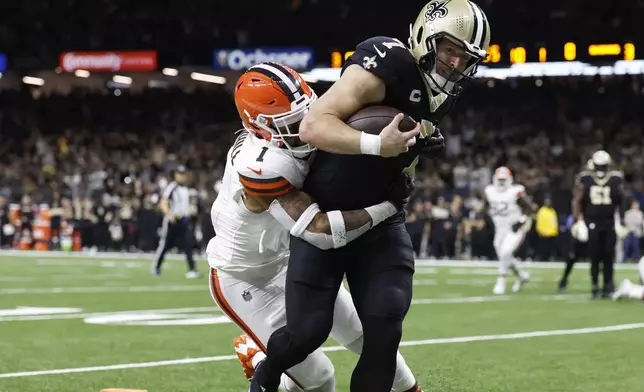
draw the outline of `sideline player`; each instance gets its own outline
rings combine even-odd
[[[506,277],[510,270],[515,274],[515,281],[512,288],[512,292],[518,292],[529,279],[529,273],[519,270],[514,254],[523,241],[532,224],[532,217],[536,212],[536,206],[526,193],[523,185],[513,183],[513,174],[507,167],[501,166],[495,170],[492,180],[492,184],[486,186],[485,193],[490,215],[493,221],[495,230],[494,246],[499,262],[499,274],[492,293],[500,295],[505,294],[506,286]]]
[[[612,160],[609,154],[603,150],[599,150],[592,155],[593,170],[581,173],[575,186],[572,206],[573,214],[578,223],[588,231],[588,251],[591,261],[592,299],[600,297],[599,282],[600,263],[602,264],[603,286],[601,293],[602,298],[609,298],[614,290],[613,267],[617,235],[615,228],[621,224],[616,221],[615,214],[618,209],[620,218],[623,222],[624,210],[623,180],[621,172],[612,170]]]
[[[286,323],[284,285],[287,266],[289,233],[322,249],[330,249],[344,245],[398,211],[391,202],[383,202],[360,210],[322,212],[309,196],[299,190],[308,171],[308,159],[314,149],[298,139],[298,124],[316,98],[315,94],[297,72],[276,63],[263,63],[250,68],[235,85],[235,102],[245,129],[229,151],[220,193],[212,206],[212,221],[217,235],[209,243],[207,250],[210,267],[211,294],[219,306],[247,335],[235,340],[235,347],[247,376],[252,377],[254,366],[263,356],[255,346],[264,350],[270,334]],[[316,350],[305,361],[287,371],[291,377],[282,377],[282,388],[288,391],[301,390],[334,391],[334,368],[322,350]],[[335,302],[333,338],[353,352],[360,353],[362,329],[349,293],[342,287]],[[403,392],[417,383],[402,356],[398,355],[397,389]],[[405,198],[404,188],[390,191],[392,199]],[[343,225],[346,230],[339,236],[332,228]]]
[[[444,140],[435,126],[447,112],[467,81],[473,77],[480,62],[486,58],[490,39],[490,29],[485,15],[479,6],[468,0],[433,0],[424,6],[410,29],[409,48],[398,39],[380,36],[361,42],[345,64],[340,78],[313,106],[301,124],[299,137],[319,148],[303,187],[325,210],[361,208],[381,198],[391,179],[403,172],[413,175],[420,154],[433,152],[433,142],[444,148]],[[414,261],[412,244],[404,225],[404,212],[392,217],[342,249],[323,251],[297,238],[291,238],[291,252],[286,287],[287,326],[273,333],[268,345],[267,358],[257,367],[250,392],[274,392],[278,386],[280,374],[301,361],[324,343],[332,327],[334,299],[345,275],[364,330],[363,350],[352,375],[350,391],[389,392],[394,379],[397,351],[402,334],[402,322],[411,304]],[[376,104],[393,107],[418,121],[416,129],[409,132],[399,132],[400,114],[377,135],[360,132],[344,122],[363,107]]]

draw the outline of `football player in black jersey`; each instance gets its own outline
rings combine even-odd
[[[615,248],[617,237],[616,228],[623,227],[624,206],[623,181],[621,172],[611,170],[612,160],[607,151],[599,150],[592,155],[592,170],[580,173],[574,192],[572,209],[573,215],[581,225],[587,227],[588,235],[588,251],[591,261],[592,298],[598,298],[600,294],[598,278],[601,264],[603,278],[602,297],[607,298],[614,292],[613,267],[615,255]],[[616,213],[618,209],[620,222],[616,222]]]
[[[340,78],[312,107],[300,125],[300,138],[318,148],[303,188],[325,210],[345,209],[349,206],[368,206],[371,199],[378,198],[401,173],[413,174],[419,155],[433,153],[436,147],[444,147],[444,141],[436,127],[462,89],[464,84],[473,77],[480,62],[486,58],[490,40],[490,29],[486,16],[478,5],[468,0],[431,0],[421,11],[410,29],[409,47],[397,39],[388,37],[374,37],[360,43],[345,64]],[[402,334],[402,322],[411,304],[414,261],[412,244],[404,225],[404,211],[381,223],[380,227],[342,248],[322,251],[292,236],[290,243],[291,253],[286,285],[287,326],[274,332],[269,340],[266,359],[257,367],[250,388],[251,392],[276,392],[282,372],[303,360],[326,341],[332,326],[335,299],[345,274],[364,330],[362,353],[351,378],[351,391],[390,392],[395,375],[397,350]],[[403,116],[398,116],[377,135],[357,131],[344,122],[367,105],[382,105],[396,108],[419,122],[414,131],[402,132],[397,127]],[[345,230],[339,222],[332,223],[333,233],[341,243]],[[421,391],[416,384],[409,391]]]
[[[588,256],[586,250],[586,246],[588,239],[588,234],[587,227],[583,221],[584,220],[578,220],[571,226],[571,247],[568,253],[566,264],[563,274],[558,284],[558,290],[561,294],[566,291],[569,277],[576,262],[580,259]],[[590,171],[594,170],[594,165],[591,157],[587,162],[585,166],[578,176],[580,176]]]

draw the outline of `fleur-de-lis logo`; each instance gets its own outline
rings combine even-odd
[[[433,21],[437,18],[442,18],[446,17],[448,13],[448,9],[445,7],[446,1],[439,1],[441,2],[436,2],[428,4],[427,9],[425,13],[425,22]]]

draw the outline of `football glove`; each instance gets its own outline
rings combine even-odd
[[[623,239],[629,234],[629,230],[621,223],[621,221],[616,220],[614,226],[615,231],[617,235],[618,239],[622,240]]]
[[[445,140],[439,129],[435,128],[434,132],[428,137],[422,138],[418,140],[424,144],[421,151],[421,155],[426,156],[432,156],[442,154],[444,151],[446,146],[445,144]]]
[[[584,243],[588,241],[589,237],[589,231],[587,226],[584,220],[579,220],[574,223],[571,229],[571,236],[580,242]]]
[[[415,188],[413,179],[402,172],[393,182],[389,189],[387,193],[387,200],[393,204],[400,210],[405,209],[413,192]]]
[[[527,215],[523,215],[519,220],[512,225],[512,231],[516,233],[517,232],[527,223],[529,218]]]

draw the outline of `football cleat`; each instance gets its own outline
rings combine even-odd
[[[530,278],[530,275],[526,272],[521,272],[520,275],[516,279],[513,285],[512,290],[515,293],[520,291],[522,287],[525,283],[529,282]]]
[[[254,373],[253,361],[253,357],[257,354],[262,352],[255,342],[245,334],[242,335],[233,339],[233,344],[237,355],[243,369],[246,379],[250,380]]]
[[[506,284],[506,282],[505,277],[498,277],[495,285],[493,289],[493,294],[497,295],[501,295],[505,294]]]

